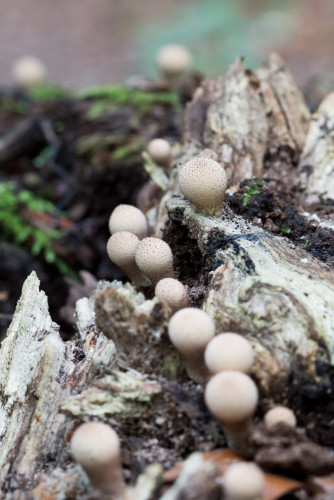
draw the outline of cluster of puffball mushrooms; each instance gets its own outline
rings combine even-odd
[[[159,238],[150,236],[150,229],[145,214],[134,206],[123,204],[116,207],[110,216],[109,225],[111,236],[107,244],[107,251],[111,260],[125,272],[135,285],[144,286],[155,285],[155,296],[169,306],[173,313],[168,326],[168,334],[171,342],[180,354],[189,377],[199,384],[205,384],[205,402],[211,413],[221,422],[229,447],[233,450],[239,451],[243,437],[248,430],[258,402],[258,390],[250,375],[255,355],[250,342],[244,337],[235,333],[216,333],[213,319],[203,310],[192,307],[186,287],[175,278],[172,250],[166,242]],[[81,425],[75,432],[71,442],[72,454],[85,470],[95,487],[107,493],[113,499],[126,498],[125,487],[120,465],[120,445],[115,431],[103,423],[92,422]],[[179,188],[184,197],[198,210],[212,216],[220,213],[227,185],[225,169],[216,161],[202,156],[189,161],[181,167],[178,178]],[[230,466],[224,476],[224,498],[232,500],[254,500],[262,498],[265,482],[263,473],[255,463],[239,462]],[[285,407],[278,406],[271,409],[264,417],[265,425],[270,428],[281,422],[296,427],[296,420],[292,411]],[[154,139],[148,146],[148,151],[153,161],[164,166],[171,161],[171,149],[169,143],[163,139]]]
[[[154,285],[157,299],[166,303],[173,313],[168,326],[169,339],[180,354],[188,376],[199,384],[206,385],[204,395],[206,404],[211,413],[221,422],[229,447],[236,451],[240,450],[244,436],[248,431],[258,403],[258,388],[249,375],[251,371],[255,355],[250,342],[243,336],[232,332],[218,333],[211,317],[202,310],[191,306],[191,301],[187,289],[175,276],[172,251],[168,244],[160,238],[153,236],[144,213],[135,206],[122,204],[113,209],[109,222],[110,237],[107,244],[107,252],[112,262],[122,269],[134,285],[144,287]],[[129,498],[122,472],[119,439],[115,431],[108,425],[98,422],[89,422],[81,425],[75,431],[71,440],[71,451],[74,458],[85,470],[93,486],[112,500],[125,500]],[[198,210],[210,216],[220,215],[227,186],[227,177],[223,166],[206,154],[192,159],[181,166],[178,177],[178,183],[181,194]],[[242,461],[234,463],[225,472],[223,481],[224,499],[233,500],[259,500],[264,497],[265,477],[260,468],[254,463]],[[157,57],[158,66],[167,78],[173,79],[190,66],[192,57],[187,48],[177,45],[162,48]],[[165,139],[157,138],[148,143],[147,153],[157,165],[168,169],[172,162],[171,146]],[[266,413],[264,421],[267,428],[272,428],[281,422],[296,427],[296,419],[291,409],[277,405]]]

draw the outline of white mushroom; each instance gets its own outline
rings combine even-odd
[[[135,260],[135,254],[140,241],[138,237],[127,231],[121,231],[112,235],[109,239],[107,245],[107,252],[109,257],[117,266],[121,268],[134,283],[140,285],[148,285],[147,280],[148,281],[138,267]]]
[[[111,235],[117,232],[126,231],[132,233],[140,239],[147,237],[148,233],[148,226],[146,218],[144,214],[136,207],[131,205],[125,204],[119,204],[113,211],[110,217],[109,222],[109,228]]]
[[[264,421],[267,428],[270,429],[276,426],[277,424],[282,423],[292,427],[296,427],[297,423],[296,418],[294,412],[290,409],[284,406],[275,406],[266,413],[264,417]]]
[[[171,152],[171,148],[169,142],[166,140],[161,138],[157,138],[150,141],[148,145],[147,150],[149,154],[153,161],[160,165],[164,166],[168,166],[171,162],[172,157]]]
[[[205,352],[204,357],[206,365],[211,373],[215,374],[227,370],[236,370],[246,373],[250,373],[254,358],[254,353],[251,345],[249,341],[240,335],[233,333],[223,333],[214,337],[207,346]]]
[[[242,440],[248,431],[251,418],[255,412],[258,401],[258,391],[256,386],[252,379],[247,375],[241,372],[235,371],[223,371],[213,376],[208,383],[205,389],[205,401],[209,409],[223,425],[228,444],[231,449],[238,450],[242,444]]]
[[[138,267],[142,272],[146,276],[155,284],[160,280],[167,277],[174,277],[173,262],[173,257],[172,252],[168,244],[159,238],[149,237],[140,241],[135,253],[135,260]]]
[[[169,323],[168,330],[170,340],[175,347],[180,353],[189,377],[199,383],[205,382],[209,374],[205,366],[203,357],[205,348],[210,340],[214,337],[215,331],[215,327],[211,318],[203,311],[196,308],[189,307],[180,310],[174,314]]]
[[[239,462],[229,466],[224,475],[223,483],[224,489],[224,499],[229,500],[262,500],[264,491],[265,483],[264,475],[260,468],[255,463]]]
[[[155,288],[155,296],[159,299],[165,301],[170,306],[173,311],[176,311],[185,307],[189,306],[189,297],[187,291],[185,287],[181,282],[176,279],[172,278],[164,278],[158,282]]]
[[[182,194],[197,208],[211,215],[216,215],[220,213],[227,186],[227,179],[225,169],[215,160],[207,158],[199,157],[186,162],[181,168],[178,179],[179,187]]]
[[[178,44],[171,44],[163,46],[158,52],[156,59],[157,64],[162,73],[168,77],[174,77],[180,75],[189,69],[192,63],[192,56],[188,48],[182,45]]]
[[[20,87],[27,88],[40,84],[44,82],[46,78],[46,70],[45,66],[40,59],[33,56],[25,56],[18,59],[14,64],[12,70],[12,76],[15,84]]]
[[[119,439],[116,432],[109,426],[103,423],[97,422],[89,422],[79,426],[74,433],[71,440],[71,453],[75,460],[82,466],[89,477],[93,486],[108,496],[112,500],[120,500],[125,498],[125,492],[126,488],[122,473],[120,455],[120,446]]]

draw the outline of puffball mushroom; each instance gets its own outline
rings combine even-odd
[[[248,430],[251,418],[255,412],[258,401],[258,391],[256,386],[252,379],[247,375],[241,372],[229,370],[218,373],[211,378],[205,388],[205,401],[207,406],[214,416],[222,423],[229,447],[234,450],[238,450],[242,444],[243,437]]]
[[[233,333],[223,333],[214,337],[207,346],[204,354],[204,358],[206,365],[211,373],[215,374],[227,370],[236,370],[246,373],[250,373],[254,358],[254,353],[251,345],[249,341],[240,335]]]
[[[166,139],[157,138],[150,141],[148,145],[147,150],[149,154],[153,161],[160,165],[164,166],[168,166],[170,164],[172,156],[171,153],[171,148],[169,143]]]
[[[187,307],[189,304],[189,299],[187,291],[185,287],[181,282],[176,279],[172,278],[164,278],[158,282],[155,288],[155,296],[159,299],[165,301],[171,308],[174,311]]]
[[[180,75],[189,69],[192,63],[193,58],[188,48],[180,44],[170,44],[164,46],[158,51],[156,59],[157,64],[162,73],[168,77],[174,77]]]
[[[211,318],[203,311],[196,308],[189,307],[180,310],[173,315],[169,323],[168,330],[169,337],[172,343],[181,355],[185,367],[189,377],[199,383],[205,382],[209,374],[205,366],[203,357],[205,349],[208,343],[215,336],[215,327]]]
[[[109,229],[111,234],[115,234],[117,232],[126,231],[134,234],[140,239],[147,237],[148,233],[148,226],[146,218],[144,214],[136,207],[131,205],[125,204],[119,204],[113,211],[110,217],[109,222]]]
[[[126,488],[122,473],[120,457],[120,446],[119,439],[116,432],[109,426],[103,423],[97,422],[89,422],[81,425],[77,428],[72,437],[70,445],[72,455],[77,462],[81,465],[89,477],[93,486],[109,496],[110,500],[121,500],[125,495]]]
[[[294,412],[290,409],[284,406],[275,406],[266,413],[264,417],[264,422],[267,428],[270,429],[276,426],[277,424],[282,423],[292,427],[296,427],[297,423],[296,418]]]
[[[254,463],[239,462],[233,464],[228,467],[224,475],[224,483],[223,481],[224,491],[226,500],[262,500],[264,491],[265,484],[264,475],[261,469]]]
[[[155,284],[160,280],[167,277],[173,277],[174,273],[173,266],[173,257],[171,249],[168,244],[159,238],[151,237],[147,237],[140,241],[135,253],[135,260],[138,267],[142,272],[146,276]]]
[[[20,87],[27,88],[40,84],[44,82],[46,78],[46,68],[41,60],[33,56],[25,56],[18,59],[14,64],[12,68],[12,76],[14,81],[16,85]]]
[[[121,231],[112,235],[109,239],[107,245],[107,252],[110,259],[119,267],[120,267],[133,282],[138,285],[147,285],[147,280],[136,264],[135,255],[140,240],[137,236],[127,231]]]
[[[178,178],[178,182],[181,193],[197,208],[210,215],[216,215],[220,213],[227,186],[227,179],[224,167],[214,160],[209,158],[198,157],[186,162],[181,168]]]

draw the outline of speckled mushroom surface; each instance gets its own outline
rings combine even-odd
[[[152,237],[148,237],[139,242],[135,255],[136,262],[138,267],[155,285],[160,279],[168,277],[173,277],[174,273],[173,266],[173,257],[171,249],[167,243],[158,238]]]
[[[110,217],[109,222],[109,229],[111,234],[122,231],[127,231],[134,234],[140,239],[145,238],[148,234],[148,226],[146,218],[144,214],[136,207],[131,205],[125,204],[119,204],[113,211]]]
[[[195,158],[185,163],[181,168],[178,179],[180,191],[185,197],[189,201],[197,208],[204,212],[214,215],[220,212],[227,186],[227,179],[224,167],[212,159],[199,157],[201,158]]]

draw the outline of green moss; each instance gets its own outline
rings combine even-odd
[[[48,84],[43,84],[34,86],[29,90],[28,94],[31,100],[38,102],[57,101],[71,98],[72,95],[70,91],[64,89],[56,85]]]
[[[27,190],[22,190],[17,193],[17,185],[13,182],[0,182],[0,232],[2,241],[11,242],[19,245],[26,243],[29,247],[32,255],[41,255],[46,262],[54,264],[61,273],[76,278],[76,273],[59,257],[55,253],[52,246],[53,241],[62,237],[64,232],[57,229],[43,230],[36,227],[25,220],[21,214],[21,210],[22,206],[41,214],[46,213],[58,215],[58,210],[50,201],[37,197],[31,192]]]
[[[260,190],[258,188],[263,186],[263,181],[254,179],[246,186],[245,187],[246,192],[243,199],[243,206],[246,206],[250,199],[253,195],[260,194]]]
[[[290,228],[280,227],[279,229],[282,233],[287,234],[291,234],[292,230]]]
[[[137,108],[140,113],[147,113],[155,104],[165,104],[169,105],[176,111],[180,109],[180,104],[178,96],[175,92],[148,92],[140,90],[131,89],[123,85],[104,85],[102,86],[89,88],[78,92],[76,96],[80,99],[92,99],[96,100],[87,115],[91,118],[95,118],[105,113],[112,112],[120,106],[131,105]]]

